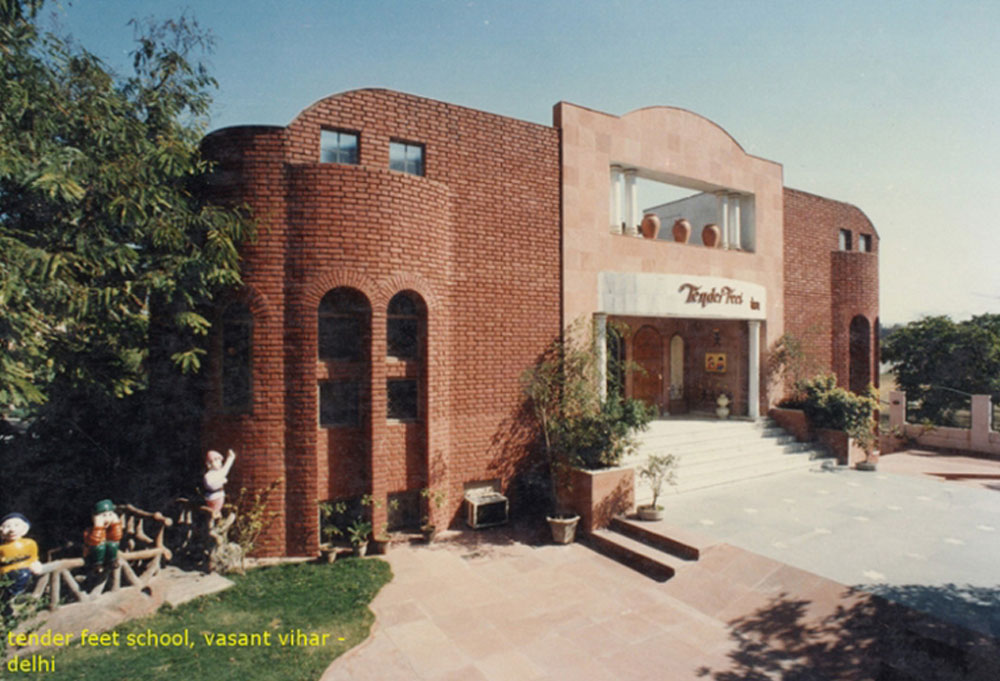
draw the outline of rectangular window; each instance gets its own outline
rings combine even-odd
[[[387,415],[388,419],[405,420],[418,420],[418,398],[417,381],[413,379],[395,379],[387,381]]]
[[[358,164],[358,133],[336,130],[321,130],[321,146],[320,161],[324,163]]]
[[[320,425],[324,427],[347,426],[358,426],[360,421],[360,385],[358,381],[327,381],[319,383],[320,391]]]
[[[859,234],[859,251],[864,252],[872,252],[872,236],[867,234]]]
[[[424,146],[419,144],[395,141],[390,141],[390,169],[421,176],[424,176]]]
[[[852,234],[850,230],[841,229],[839,232],[839,250],[844,251],[852,251]]]

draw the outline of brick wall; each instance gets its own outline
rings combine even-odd
[[[870,381],[878,385],[878,258],[879,238],[869,219],[856,206],[785,187],[784,194],[784,266],[785,288],[785,331],[801,339],[815,371],[835,372],[840,384],[848,388],[850,376],[850,323],[858,314],[868,320],[871,336]],[[839,233],[842,228],[852,232],[852,251],[839,251]],[[871,235],[872,251],[867,253],[857,251],[860,234]]]
[[[399,93],[380,90],[359,90],[329,97],[306,109],[286,128],[231,128],[211,134],[203,144],[207,155],[221,162],[213,190],[217,198],[248,201],[261,221],[261,238],[244,252],[245,295],[263,301],[253,309],[253,411],[245,415],[226,415],[210,397],[205,445],[239,448],[233,484],[259,487],[275,477],[285,478],[276,504],[283,513],[261,547],[262,554],[308,554],[317,550],[317,501],[367,486],[376,498],[429,484],[449,492],[438,522],[452,520],[461,504],[463,482],[495,477],[509,478],[530,434],[520,413],[519,375],[559,331],[559,139],[554,129]],[[317,305],[326,292],[341,285],[360,291],[372,306],[363,425],[353,432],[318,427],[317,384],[335,369],[317,359]],[[387,423],[385,382],[400,369],[386,359],[386,305],[401,290],[414,291],[426,305],[422,424]],[[360,134],[360,163],[356,165],[319,164],[320,131],[324,128],[346,129]],[[425,144],[425,176],[416,177],[387,169],[391,139]],[[376,528],[385,520],[385,507],[375,510]]]

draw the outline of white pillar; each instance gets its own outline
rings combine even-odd
[[[722,191],[717,194],[719,205],[719,225],[721,233],[722,244],[722,248],[726,249],[729,248],[729,206],[728,195]]]
[[[741,224],[741,198],[739,194],[730,194],[729,200],[730,210],[730,226],[732,234],[730,241],[731,247],[737,249],[742,249]]]
[[[596,312],[593,316],[593,338],[595,354],[597,359],[597,376],[600,398],[602,403],[607,399],[607,313]]]
[[[748,320],[749,335],[748,352],[749,356],[748,377],[748,415],[755,421],[759,418],[760,410],[760,334],[761,322],[757,320]]]
[[[622,174],[622,167],[615,165],[611,165],[611,172],[609,205],[610,215],[610,232],[613,234],[621,234],[623,221],[622,208],[623,179]]]
[[[625,233],[632,236],[638,236],[638,223],[640,218],[638,206],[637,183],[637,171],[634,169],[624,170],[625,182],[626,208],[626,224]]]

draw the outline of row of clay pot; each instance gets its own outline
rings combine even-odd
[[[652,213],[647,213],[643,217],[640,227],[641,232],[644,238],[651,239],[656,239],[661,226],[659,217]],[[674,241],[680,243],[687,243],[690,237],[692,229],[690,222],[683,217],[674,222],[672,230]],[[721,242],[721,230],[717,224],[707,224],[702,231],[702,241],[705,246],[711,248],[718,247]]]

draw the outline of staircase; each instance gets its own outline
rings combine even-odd
[[[827,455],[809,443],[800,443],[769,419],[756,422],[745,420],[722,420],[706,417],[660,419],[651,423],[649,429],[638,435],[640,443],[635,454],[623,461],[621,465],[640,467],[650,454],[672,454],[678,457],[674,486],[665,485],[661,495],[668,496],[764,476],[817,467]],[[636,504],[650,504],[652,492],[647,482],[636,475]]]
[[[698,416],[683,418],[667,418],[652,422],[648,430],[640,434],[636,453],[622,462],[623,466],[641,466],[650,454],[674,454],[678,459],[674,486],[664,486],[661,497],[787,472],[814,468],[834,459],[807,443],[799,443],[772,421],[726,420]],[[617,516],[606,529],[598,529],[583,539],[592,548],[659,581],[666,581],[686,566],[694,563],[709,544],[704,539],[663,522],[644,522]],[[649,504],[653,497],[648,482],[635,475],[635,498],[637,505]]]

